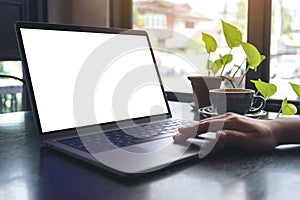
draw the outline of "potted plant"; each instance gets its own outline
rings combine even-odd
[[[260,64],[265,58],[265,56],[260,54],[260,53],[255,46],[249,43],[242,41],[242,34],[240,30],[236,27],[222,20],[222,31],[226,41],[229,51],[229,53],[224,55],[219,54],[215,60],[213,60],[213,54],[215,54],[218,46],[215,38],[209,34],[205,33],[202,33],[202,39],[205,45],[205,49],[208,55],[208,58],[206,64],[207,76],[191,76],[187,78],[191,81],[193,91],[193,97],[196,107],[210,106],[209,93],[209,89],[219,88],[223,80],[227,81],[232,88],[239,88],[242,84],[245,77],[249,70],[253,70],[256,71]],[[238,65],[234,64],[232,67],[233,73],[226,75],[224,74],[226,66],[232,62],[234,55],[232,54],[232,50],[239,47],[242,48],[245,54],[245,59]],[[242,71],[241,77],[237,83],[234,82],[238,73]],[[243,72],[241,68],[247,62],[247,67]]]

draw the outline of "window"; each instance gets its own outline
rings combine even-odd
[[[243,30],[243,34],[247,33],[247,41],[255,45],[266,58],[259,68],[257,72],[248,72],[246,79],[246,87],[255,89],[254,85],[249,80],[263,79],[261,80],[274,83],[279,87],[279,91],[275,97],[267,102],[266,110],[278,111],[281,104],[281,100],[286,97],[280,93],[284,92],[289,99],[294,99],[293,103],[297,105],[300,111],[300,103],[295,96],[287,83],[292,82],[300,84],[300,80],[297,76],[297,71],[299,48],[298,41],[299,25],[297,24],[299,17],[299,11],[296,0],[242,0],[220,1],[216,0],[206,1],[201,1],[201,5],[197,6],[198,1],[178,0],[156,0],[152,1],[146,0],[132,0],[133,8],[133,27],[136,28],[146,29],[143,25],[143,13],[139,7],[140,3],[150,2],[159,4],[166,8],[171,3],[180,5],[180,12],[172,12],[178,14],[182,14],[189,8],[201,15],[208,14],[211,18],[215,20],[220,18],[233,23]],[[192,72],[188,71],[185,66],[178,70],[175,65],[164,70],[168,76],[163,76],[163,81],[172,80],[176,83],[175,79],[171,79],[171,75],[174,77],[182,76]],[[173,27],[170,27],[170,22],[167,15],[167,29],[174,30],[182,35],[188,34],[186,23],[178,19],[177,23],[173,23]],[[201,66],[201,51],[198,47],[193,49],[194,46],[189,44],[189,53],[196,49],[200,51],[195,53],[198,66]],[[187,88],[179,89],[173,91],[189,92]],[[280,68],[285,62],[284,67],[293,66],[287,70]],[[197,22],[194,21],[194,30],[198,27]],[[152,38],[152,43],[156,43],[159,41]],[[179,65],[183,66],[181,62],[173,61]],[[206,24],[213,25],[212,20]],[[180,50],[178,42],[176,51]],[[198,37],[196,44],[200,42]],[[281,78],[289,76],[293,78]]]
[[[30,108],[27,99],[27,95],[26,90],[23,90],[22,83],[22,69],[19,52],[14,29],[14,23],[17,21],[31,21],[46,22],[48,17],[48,3],[54,1],[38,0],[40,1],[24,0],[13,0],[9,1],[5,0],[0,0],[0,11],[1,15],[0,22],[1,27],[0,36],[0,74],[1,72],[0,81],[0,113],[6,112],[10,112],[22,110],[27,110]],[[11,77],[7,78],[8,75],[20,78],[20,80],[15,80]],[[21,109],[21,99],[23,100]]]
[[[146,28],[150,28],[165,29],[167,27],[166,24],[166,16],[162,14],[156,14],[146,13],[144,17],[144,27]]]
[[[246,85],[249,89],[254,87],[250,80],[253,79],[261,79],[267,82],[275,83],[278,88],[277,94],[268,101],[266,106],[266,110],[278,112],[281,106],[282,99],[286,97],[294,103],[298,108],[298,112],[300,109],[300,103],[295,96],[294,93],[289,85],[289,82],[300,84],[297,79],[288,74],[292,70],[297,62],[297,51],[295,51],[295,45],[292,47],[286,43],[286,35],[292,35],[296,32],[295,25],[297,24],[292,21],[297,21],[297,18],[291,19],[297,16],[297,8],[295,0],[290,1],[284,0],[267,0],[263,1],[255,0],[249,0],[248,9],[249,9],[248,18],[248,41],[258,46],[260,50],[267,58],[262,64],[257,73],[248,73]],[[287,67],[292,66],[291,69]]]
[[[194,23],[189,21],[187,21],[186,23],[185,21],[185,26],[186,28],[190,28],[190,29],[194,28]]]
[[[277,93],[274,96],[275,99],[282,99],[286,97],[291,100],[297,100],[297,96],[292,90],[289,84],[289,82],[300,84],[300,23],[299,25],[300,17],[300,9],[298,5],[300,1],[292,0],[272,0],[272,21],[271,28],[270,69],[270,82],[271,82],[277,85],[278,89]]]
[[[246,40],[247,24],[247,0],[226,0],[222,1],[218,0],[203,1],[187,0],[132,0],[133,16],[133,28],[146,30],[149,34],[152,45],[155,49],[154,53],[157,60],[159,70],[162,76],[162,80],[168,91],[187,93],[192,93],[192,89],[187,78],[188,75],[207,75],[205,67],[207,56],[204,50],[204,45],[202,41],[202,31],[211,34],[217,38],[218,43],[222,50],[218,52],[224,55],[228,53],[229,49],[225,48],[226,41],[221,35],[222,28],[220,18],[239,27],[243,33],[244,40]],[[235,50],[234,54],[240,54],[244,53],[240,50]]]

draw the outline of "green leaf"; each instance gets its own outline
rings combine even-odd
[[[221,61],[222,59],[222,64],[225,65],[226,65],[232,61],[233,59],[233,55],[231,54],[227,54],[223,56],[220,56]]]
[[[292,87],[294,91],[298,97],[299,99],[300,97],[300,85],[289,82],[289,83]]]
[[[261,62],[265,60],[266,56],[265,55],[261,55]]]
[[[277,86],[275,84],[269,83],[264,82],[259,79],[260,80],[251,80],[255,85],[255,86],[259,92],[263,95],[263,97],[267,100],[273,95],[277,92]]]
[[[237,47],[240,46],[242,39],[242,34],[240,30],[236,27],[222,20],[222,25],[223,31],[224,37],[225,35],[226,42],[229,48]]]
[[[210,35],[205,33],[202,33],[202,39],[205,44],[205,47],[208,54],[216,51],[217,47],[217,43],[213,36]]]
[[[223,63],[221,59],[216,59],[218,60],[215,60],[212,66],[211,70],[214,75],[222,68],[223,64]]]
[[[219,70],[217,65],[214,64],[211,69],[212,72],[215,76],[216,74]]]
[[[286,97],[282,102],[282,108],[281,106],[282,111],[282,115],[293,115],[297,113],[297,108],[294,104],[288,103],[288,101]]]
[[[260,54],[260,53],[255,46],[249,43],[242,42],[241,44],[244,51],[247,57],[247,62],[251,68],[255,71],[257,70],[257,68],[260,64],[265,58],[266,57]]]

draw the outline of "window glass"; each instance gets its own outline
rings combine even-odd
[[[271,43],[270,52],[271,56],[270,63],[270,82],[276,84],[278,88],[277,92],[272,98],[279,99],[283,99],[287,97],[290,100],[296,100],[297,98],[295,94],[289,84],[289,82],[300,84],[300,22],[299,24],[300,16],[300,12],[299,1],[295,0],[272,0],[272,14],[271,37]]]
[[[184,0],[133,0],[133,29],[143,29],[147,31],[150,37],[151,43],[155,50],[155,55],[162,78],[162,80],[168,91],[191,93],[192,89],[187,78],[188,75],[207,75],[205,68],[207,57],[202,40],[202,32],[213,35],[217,40],[219,47],[219,53],[223,55],[229,53],[229,49],[225,48],[226,44],[225,40],[222,35],[222,28],[220,19],[230,23],[238,27],[243,32],[243,40],[246,41],[247,13],[247,0],[212,0],[206,1]],[[239,59],[243,60],[243,53],[241,49],[237,49],[234,53],[237,59],[236,63],[240,64]]]

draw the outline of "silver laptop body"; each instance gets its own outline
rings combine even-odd
[[[146,32],[142,31],[106,28],[59,25],[39,23],[19,22],[16,25],[16,31],[25,74],[26,81],[36,127],[43,143],[48,146],[122,176],[135,175],[161,169],[171,164],[197,156],[199,149],[189,148],[189,144],[174,144],[172,137],[174,131],[157,137],[150,129],[154,129],[158,132],[168,131],[168,126],[162,125],[173,120],[158,71],[151,46]],[[72,147],[80,142],[81,148]],[[153,137],[156,139],[146,140]],[[134,142],[129,140],[135,138]]]

